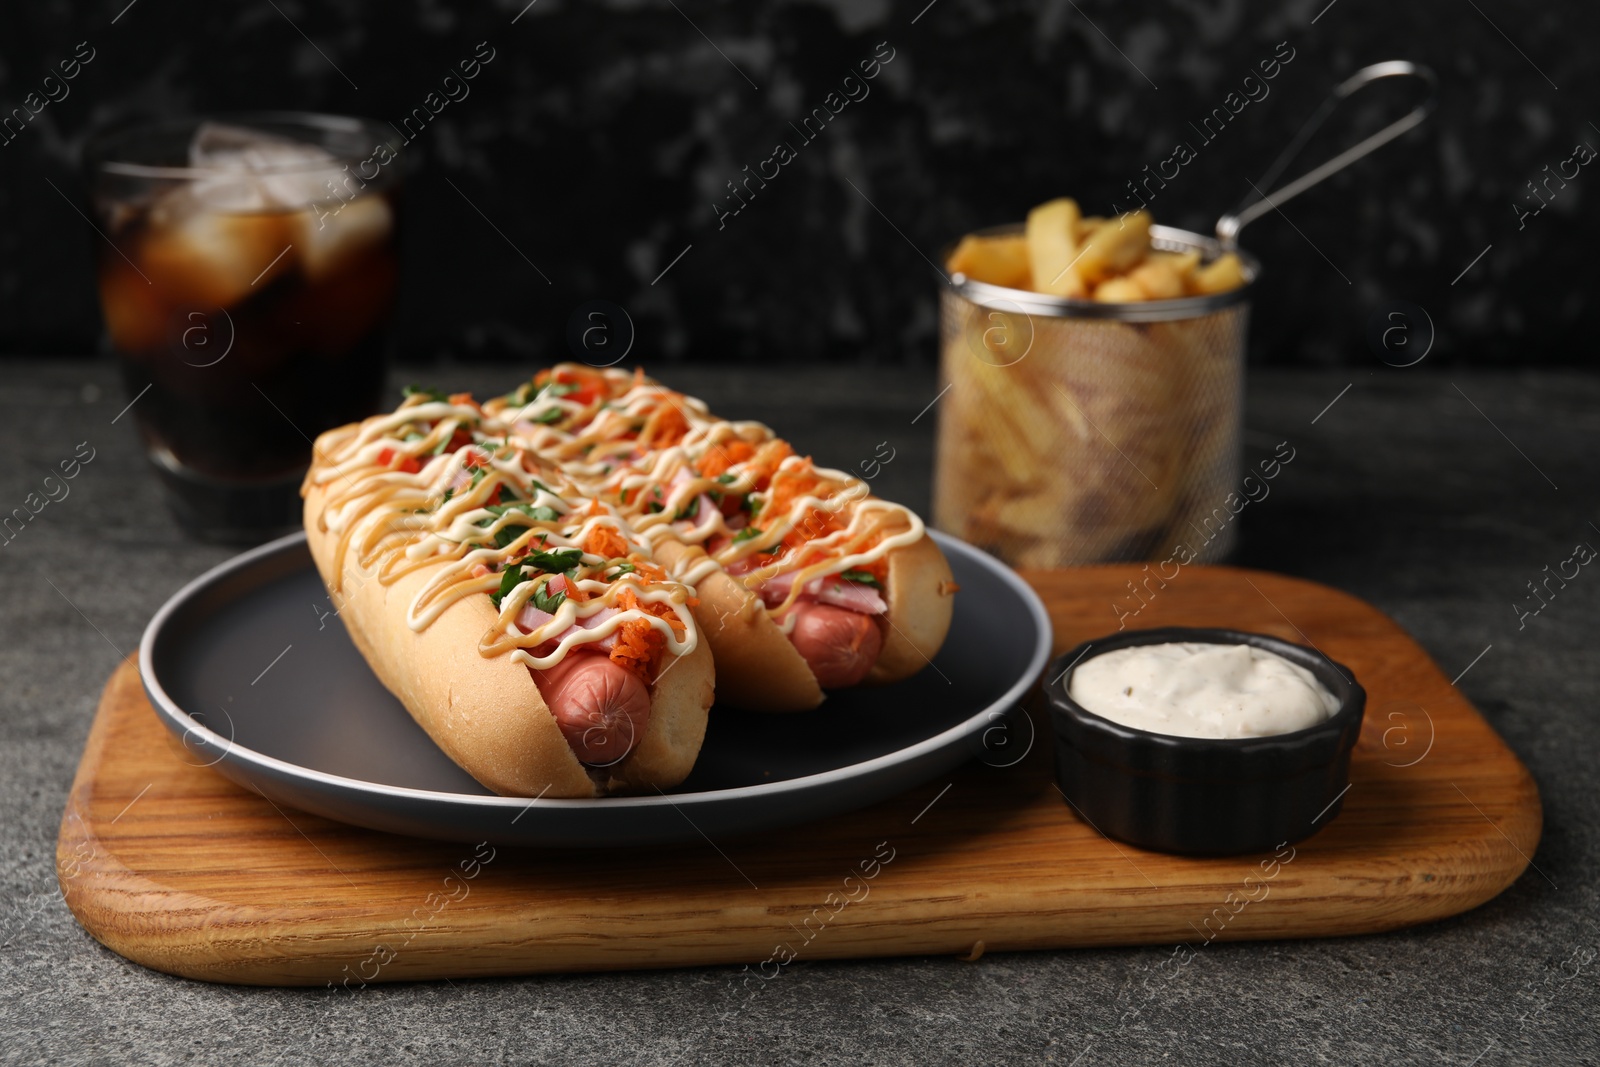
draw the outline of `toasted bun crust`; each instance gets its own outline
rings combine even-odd
[[[757,596],[736,579],[720,569],[696,585],[697,606],[692,610],[701,633],[708,642],[714,657],[717,697],[729,705],[760,712],[787,712],[809,710],[821,704],[825,695],[805,660],[770,616]],[[653,554],[670,572],[683,560],[704,558],[704,550],[665,538],[653,547]]]
[[[497,617],[487,597],[471,596],[456,601],[420,633],[412,630],[406,620],[408,605],[433,573],[432,565],[410,572],[386,587],[347,554],[343,574],[331,573],[337,538],[321,527],[326,492],[307,481],[303,518],[312,555],[326,585],[338,591],[339,614],[354,642],[381,681],[448,756],[487,788],[507,796],[592,797],[611,791],[636,791],[675,785],[686,777],[699,751],[712,698],[712,657],[703,644],[687,656],[666,658],[652,691],[651,714],[644,734],[628,757],[598,773],[607,776],[602,787],[572,752],[527,667],[506,655],[485,658],[478,651],[478,642]]]
[[[925,668],[943,644],[951,624],[955,586],[948,562],[932,537],[926,536],[912,544],[887,554],[888,571],[885,593],[888,609],[884,643],[877,661],[862,684],[882,684],[901,680]]]

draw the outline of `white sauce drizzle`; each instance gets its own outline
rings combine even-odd
[[[738,536],[723,515],[676,518],[704,493],[753,494],[752,500],[765,505],[772,492],[754,493],[761,448],[779,441],[770,428],[756,421],[728,422],[712,416],[703,401],[611,368],[601,373],[609,392],[621,394],[595,405],[587,423],[570,432],[558,429],[559,419],[547,424],[528,421],[554,408],[581,417],[588,409],[562,398],[537,399],[525,406],[489,404],[487,424],[536,453],[559,461],[598,498],[629,501],[618,510],[642,542],[652,547],[665,538],[702,545],[721,536]],[[672,571],[674,579],[694,586],[722,568],[779,545],[814,512],[849,515],[843,529],[806,539],[800,551],[789,551],[739,579],[750,589],[791,570],[797,573],[786,600],[767,611],[776,620],[783,621],[807,584],[817,578],[872,566],[892,552],[927,536],[923,520],[902,506],[871,498],[866,483],[844,471],[812,466],[802,457],[790,455],[777,465],[780,475],[815,475],[828,484],[829,492],[796,496],[782,517],[759,513],[745,529],[755,526],[762,532],[703,556],[690,554]],[[638,432],[668,409],[675,409],[689,428],[678,443],[636,456]],[[696,462],[735,439],[755,447],[758,456],[729,466],[730,483],[695,475]]]
[[[502,598],[496,623],[479,644],[485,657],[510,651],[514,659],[541,670],[556,665],[576,646],[605,640],[629,622],[643,621],[663,636],[664,651],[681,656],[695,649],[699,636],[688,603],[690,589],[675,581],[652,581],[640,568],[652,568],[639,541],[611,508],[596,507],[555,469],[527,470],[525,453],[500,437],[474,407],[411,398],[395,412],[365,420],[356,432],[328,434],[309,480],[329,493],[321,521],[338,539],[338,560],[351,551],[386,584],[418,566],[442,559],[446,561],[413,597],[407,608],[407,626],[420,633],[463,596],[496,592],[502,582],[501,568],[530,551],[580,550],[576,579],[566,578],[586,599],[565,596],[549,622],[526,633],[514,623],[519,613],[552,575],[532,570]],[[632,572],[614,570],[621,557],[609,560],[581,550],[599,527],[607,527],[628,549]],[[578,627],[542,657],[528,652],[571,629],[577,620],[608,609],[616,612],[592,628]],[[435,455],[461,429],[474,430],[474,445]],[[635,607],[620,607],[626,592],[640,604],[664,604],[672,620]],[[423,465],[415,474],[378,464],[386,450],[389,464],[408,457]],[[497,516],[487,505],[498,486],[514,497]],[[534,519],[518,509],[550,508],[557,518]],[[497,532],[520,530],[503,548],[492,543]],[[484,472],[473,485],[468,470],[469,456]],[[413,440],[399,436],[409,426]]]

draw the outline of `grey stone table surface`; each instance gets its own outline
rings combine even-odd
[[[486,1063],[639,1064],[724,1062],[893,1063],[1057,1062],[1062,1064],[1384,1062],[1484,1064],[1599,1061],[1600,774],[1596,774],[1600,576],[1583,571],[1534,615],[1527,585],[1586,541],[1600,546],[1600,378],[1564,373],[1430,373],[1425,369],[1253,373],[1247,393],[1247,454],[1290,441],[1297,458],[1245,514],[1236,562],[1316,579],[1366,597],[1418,638],[1535,773],[1545,805],[1544,837],[1528,873],[1492,903],[1448,921],[1383,936],[1214,946],[1149,1000],[1140,992],[1168,947],[987,955],[975,964],[948,958],[796,963],[752,997],[729,968],[374,986],[360,994],[208,986],[151,972],[115,956],[81,930],[63,903],[52,867],[57,827],[101,685],[165,597],[230,551],[186,541],[162,511],[111,367],[101,361],[0,363],[0,511],[10,512],[85,441],[95,456],[0,554],[0,1056],[5,1063]],[[931,375],[835,368],[809,375],[689,368],[665,375],[726,413],[769,420],[821,462],[848,467],[887,439],[897,452],[877,484],[884,495],[927,507],[935,415],[916,418],[938,392]],[[476,366],[425,371],[439,385],[501,392],[512,372]]]

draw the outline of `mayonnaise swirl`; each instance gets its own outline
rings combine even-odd
[[[642,376],[613,369],[598,374],[605,390],[584,404],[572,398],[583,387],[564,383],[558,389],[525,385],[516,397],[484,405],[494,432],[535,454],[558,462],[591,496],[611,502],[644,544],[654,546],[668,539],[695,546],[719,545],[715,550],[682,555],[672,577],[694,586],[722,568],[732,570],[749,589],[784,574],[795,573],[787,597],[768,612],[782,622],[807,583],[814,579],[875,565],[891,552],[927,536],[922,520],[903,506],[872,498],[865,482],[843,471],[811,466],[810,460],[787,453],[773,468],[773,456],[790,450],[764,423],[724,421],[711,414],[703,401],[676,392]],[[749,458],[724,464],[717,478],[699,475],[700,464],[737,441],[754,450]],[[788,477],[815,480],[814,490],[792,496],[781,515],[770,511],[778,479]],[[734,525],[712,502],[727,494],[748,495],[756,513]],[[675,442],[655,448],[651,443],[675,426],[682,429]],[[593,380],[595,371],[563,365],[553,369],[553,382],[565,369]],[[763,490],[757,485],[770,474],[770,484]]]
[[[661,634],[663,651],[679,656],[693,651],[698,639],[686,585],[667,579],[616,510],[582,493],[560,470],[494,430],[476,405],[411,396],[397,411],[327,433],[317,443],[317,460],[306,481],[327,491],[320,526],[337,537],[333,570],[336,588],[349,556],[386,586],[429,563],[438,565],[408,603],[406,621],[412,630],[420,633],[463,597],[501,593],[496,622],[479,642],[479,652],[485,657],[506,654],[539,670],[556,665],[575,647],[607,640],[629,622],[642,622]],[[544,623],[525,630],[516,621],[536,598],[555,609]],[[604,556],[588,550],[597,545],[621,550]],[[552,641],[556,644],[541,656],[532,651]],[[603,612],[606,617],[591,626],[582,622]],[[505,575],[513,568],[518,569],[507,589]]]

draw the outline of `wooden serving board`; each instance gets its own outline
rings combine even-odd
[[[1003,768],[976,763],[868,810],[753,838],[663,848],[551,852],[411,840],[284,809],[194,763],[146,705],[134,665],[123,663],[107,685],[61,824],[56,863],[65,899],[89,933],[120,954],[161,971],[211,981],[259,984],[347,984],[410,979],[716,964],[749,965],[747,976],[774,976],[791,960],[1138,944],[1202,946],[1206,941],[1348,935],[1388,930],[1455,915],[1491,899],[1520,876],[1537,846],[1543,820],[1537,789],[1528,771],[1415,643],[1383,614],[1354,597],[1304,581],[1240,569],[1193,567],[1158,591],[1133,622],[1140,626],[1202,625],[1254,630],[1316,646],[1354,670],[1370,697],[1342,814],[1314,837],[1274,855],[1195,860],[1152,853],[1104,839],[1077,817],[1054,788],[1049,727],[1036,710],[1037,741],[1019,763]],[[1134,566],[1028,573],[1052,613],[1058,652],[1116,628],[1112,602],[1135,605],[1126,583],[1142,576]]]

